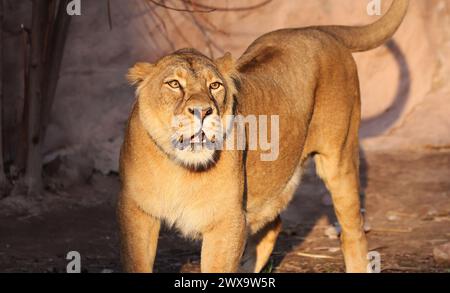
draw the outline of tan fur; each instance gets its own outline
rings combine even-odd
[[[264,35],[254,42],[237,62],[228,54],[219,60],[212,60],[193,50],[182,50],[163,58],[153,65],[141,63],[131,69],[128,78],[137,88],[137,100],[131,115],[121,153],[121,170],[122,188],[118,209],[119,222],[121,226],[122,256],[125,270],[131,272],[152,272],[159,229],[161,220],[177,228],[187,237],[202,238],[201,272],[237,272],[247,239],[247,251],[241,271],[260,271],[269,257],[281,227],[279,215],[288,204],[300,180],[302,166],[308,157],[314,156],[319,174],[331,192],[337,216],[342,228],[342,245],[347,272],[367,272],[367,245],[360,213],[358,158],[358,132],[360,120],[360,101],[357,69],[351,53],[355,50],[374,47],[391,36],[399,25],[406,11],[408,0],[395,0],[388,14],[375,25],[364,28],[365,37],[353,32],[355,28],[335,27],[317,27],[281,30]],[[251,151],[230,150],[207,152],[175,151],[171,142],[174,129],[185,131],[183,123],[171,127],[171,119],[181,113],[189,114],[192,107],[211,110],[212,115],[205,117],[205,126],[214,128],[213,116],[222,121],[227,114],[258,115],[280,115],[280,146],[278,160],[267,162],[260,160],[261,150]],[[236,132],[235,126],[222,124],[225,141],[231,139]],[[179,80],[182,85],[182,90],[172,88],[166,83],[168,78]],[[210,84],[218,80],[224,85],[213,92]],[[220,132],[204,131],[208,139]]]

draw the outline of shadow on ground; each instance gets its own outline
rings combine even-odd
[[[386,272],[447,272],[449,268],[440,266],[434,262],[432,252],[434,246],[450,241],[449,223],[450,219],[450,152],[413,152],[409,153],[374,153],[366,154],[368,164],[372,167],[367,174],[366,202],[367,220],[372,229],[368,235],[371,249],[379,251],[382,257],[382,269]],[[114,207],[115,198],[119,185],[117,177],[96,174],[88,185],[75,187],[51,196],[55,198],[53,203],[46,203],[52,207],[50,211],[31,216],[25,213],[0,217],[0,272],[65,272],[67,252],[74,250],[81,252],[83,272],[120,271],[120,263],[118,255],[118,238]],[[344,272],[344,267],[338,240],[325,236],[325,231],[335,220],[332,207],[329,203],[326,189],[310,167],[306,173],[303,182],[290,206],[283,214],[283,229],[271,260],[272,272]],[[199,270],[200,243],[186,241],[172,231],[162,230],[155,268],[156,272],[195,272]],[[82,198],[90,198],[91,202],[82,202]]]

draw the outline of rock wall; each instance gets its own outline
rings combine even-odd
[[[192,13],[169,10],[142,0],[111,0],[112,30],[109,26],[106,1],[82,1],[82,16],[73,16],[51,123],[46,142],[46,153],[53,153],[58,150],[91,150],[97,169],[106,172],[117,169],[117,157],[125,123],[134,99],[133,89],[126,84],[124,76],[128,68],[138,61],[153,61],[167,53],[182,47],[194,47],[208,55],[217,57],[227,51],[238,57],[254,39],[262,34],[279,28],[314,25],[338,24],[353,25],[367,24],[376,20],[378,16],[368,16],[366,10],[367,0],[276,0],[256,9],[240,11],[216,11],[208,13]],[[370,52],[355,54],[361,82],[364,120],[361,131],[364,148],[370,150],[414,148],[447,148],[450,144],[450,102],[449,98],[450,48],[450,0],[412,0],[410,10],[400,30],[388,44]],[[227,7],[242,7],[260,3],[264,0],[222,1],[202,1],[214,6]],[[165,2],[181,8],[181,2],[175,0]],[[382,0],[384,13],[391,0]]]

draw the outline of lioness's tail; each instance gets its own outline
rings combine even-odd
[[[408,8],[409,0],[394,0],[388,12],[379,20],[369,25],[357,27],[345,26],[328,26],[318,27],[319,30],[329,33],[339,40],[353,52],[359,52],[373,49],[381,45],[391,38],[402,22]]]

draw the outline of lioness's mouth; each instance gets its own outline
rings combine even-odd
[[[192,135],[190,139],[191,140],[191,144],[193,143],[197,143],[206,142],[207,137],[203,130],[201,131],[200,131],[196,134]]]
[[[183,150],[187,147],[190,146],[192,151],[201,149],[204,147],[209,147],[216,142],[216,135],[214,135],[209,139],[206,134],[203,130],[202,130],[198,132],[198,133],[191,136],[189,141],[185,141],[183,134],[179,137],[178,142],[181,146],[181,150]]]

